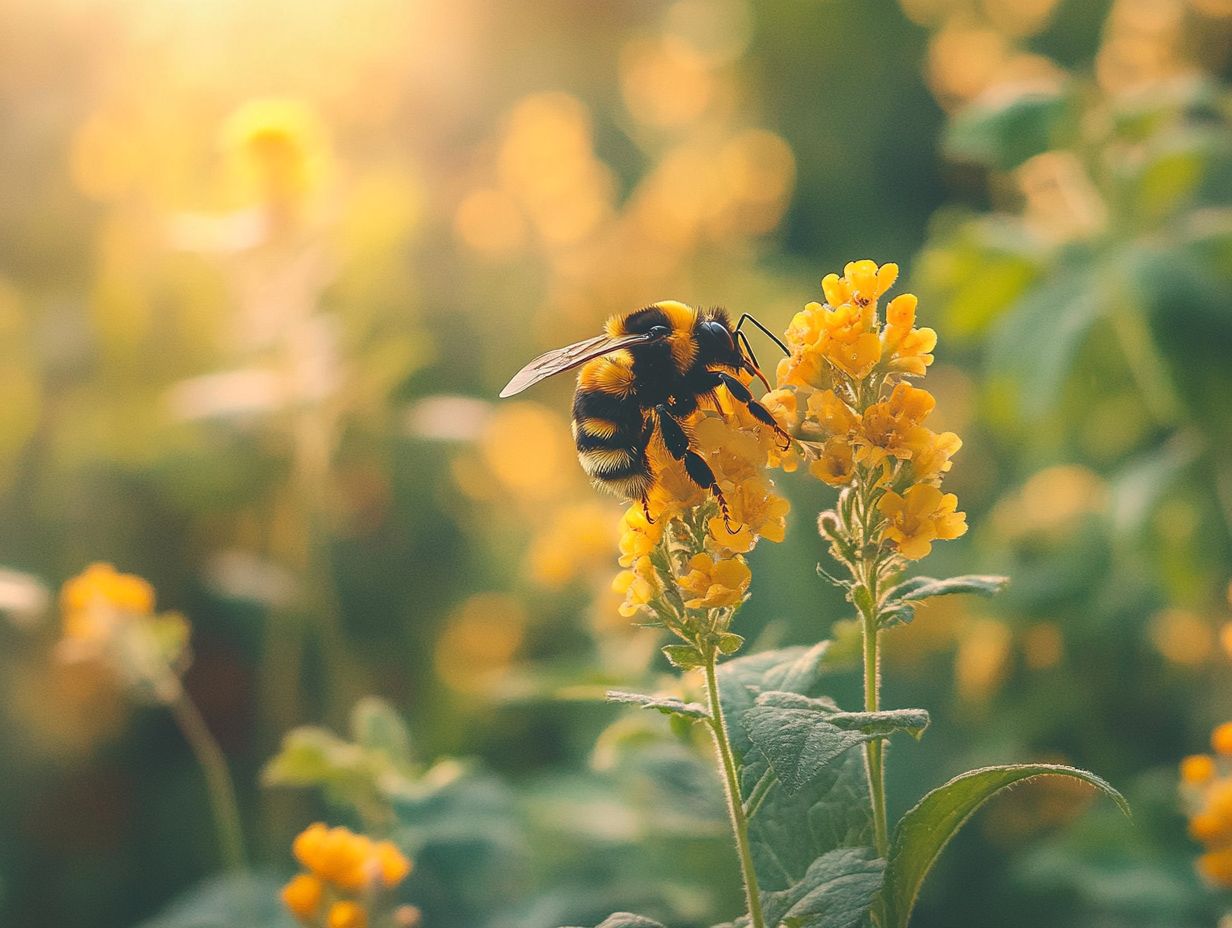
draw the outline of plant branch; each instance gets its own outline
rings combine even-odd
[[[181,687],[177,687],[176,695],[168,702],[169,709],[189,744],[204,774],[216,827],[220,850],[226,868],[233,871],[246,870],[246,858],[241,820],[234,785],[223,753],[196,706]]]
[[[724,780],[724,790],[740,862],[749,914],[749,928],[766,928],[761,905],[760,891],[752,857],[748,833],[748,820],[741,795],[739,779],[722,709],[716,671],[717,652],[712,643],[704,648],[708,700],[711,717],[709,723]]]

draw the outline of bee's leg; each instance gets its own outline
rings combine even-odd
[[[727,502],[711,468],[703,457],[689,446],[688,437],[683,428],[664,405],[660,404],[655,409],[658,427],[666,448],[674,459],[683,462],[687,475],[697,485],[712,492],[718,501],[726,529],[729,534],[736,534],[739,530],[733,527]]]
[[[714,371],[721,385],[725,386],[734,399],[744,404],[757,420],[771,427],[779,438],[783,440],[782,450],[786,450],[791,447],[792,438],[777,422],[771,413],[761,403],[754,399],[745,385],[731,375],[721,371]]]
[[[646,415],[644,421],[641,437],[640,445],[643,449],[647,447],[652,439],[655,427],[655,415]],[[640,499],[641,507],[647,522],[652,525],[656,523],[651,516],[648,503],[648,498],[644,492]]]

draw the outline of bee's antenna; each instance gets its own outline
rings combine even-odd
[[[777,345],[782,350],[785,355],[789,355],[790,352],[786,345],[765,326],[748,313],[743,313],[738,320],[735,330],[738,333],[745,321],[750,321]]]

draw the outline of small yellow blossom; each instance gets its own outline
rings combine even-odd
[[[751,579],[751,574],[743,559],[737,557],[714,560],[709,554],[699,553],[689,560],[689,573],[679,579],[679,586],[683,594],[693,594],[694,598],[686,600],[685,605],[689,608],[716,608],[739,605],[742,601]]]
[[[871,404],[862,416],[860,433],[857,437],[857,460],[877,467],[889,457],[905,459],[913,455],[912,442],[928,441],[924,434],[915,432],[935,407],[935,399],[928,392],[905,383],[898,383],[887,401]]]
[[[809,467],[809,472],[829,485],[837,487],[849,484],[854,474],[855,464],[852,445],[842,438],[831,438],[826,441]]]
[[[1214,759],[1208,755],[1192,755],[1183,759],[1180,766],[1181,777],[1184,782],[1190,784],[1200,784],[1208,782],[1213,778],[1216,769]]]
[[[1232,722],[1225,722],[1214,729],[1211,736],[1211,744],[1216,753],[1223,755],[1232,755]]]
[[[410,872],[411,862],[390,842],[374,842],[367,836],[355,833],[344,827],[327,828],[323,823],[313,823],[293,841],[292,850],[298,861],[317,878],[344,890],[355,891],[382,885],[388,888],[397,884]]]
[[[957,538],[966,533],[965,513],[956,512],[957,498],[954,494],[944,494],[936,487],[925,484],[918,484],[909,488],[904,495],[887,490],[878,503],[878,508],[887,520],[885,536],[895,542],[900,554],[911,560],[917,560],[929,555],[933,541]]]
[[[303,921],[314,920],[321,906],[324,890],[322,882],[315,876],[301,873],[291,879],[282,889],[281,897],[288,910],[297,918]]]
[[[903,294],[891,301],[886,310],[886,324],[882,334],[882,355],[891,370],[916,376],[923,376],[933,361],[933,351],[937,341],[937,333],[931,328],[914,329],[917,300],[913,294]]]
[[[751,476],[737,484],[727,484],[724,488],[736,532],[729,531],[728,524],[721,516],[712,516],[707,523],[709,537],[718,548],[747,554],[754,546],[758,538],[780,543],[785,537],[787,514],[791,506],[786,499],[774,493],[772,485],[763,476]]]
[[[330,908],[326,922],[326,928],[366,928],[368,923],[366,911],[357,901],[343,900],[334,903]]]
[[[64,635],[70,639],[91,639],[105,636],[109,630],[110,616],[148,616],[154,612],[155,594],[151,584],[138,576],[120,573],[109,563],[93,563],[79,575],[66,582],[62,588],[60,600],[64,621]]]
[[[849,441],[859,427],[860,420],[847,404],[836,395],[833,390],[824,390],[813,394],[808,398],[806,406],[809,419],[828,437],[839,437]]]
[[[952,465],[951,458],[962,446],[962,440],[953,432],[936,433],[925,427],[920,426],[909,431],[902,441],[901,446],[908,454],[912,479],[918,482],[934,480],[950,470]]]
[[[643,607],[654,601],[661,591],[658,575],[649,556],[642,556],[632,562],[630,568],[618,573],[613,582],[613,590],[625,596],[625,600],[619,607],[620,615],[631,618]]]

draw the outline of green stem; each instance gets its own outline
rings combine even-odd
[[[710,716],[709,722],[724,777],[724,790],[742,871],[751,928],[765,928],[759,887],[752,857],[748,833],[748,819],[745,813],[736,766],[721,706],[716,669],[717,654],[712,645],[705,649],[705,667]]]
[[[878,855],[884,858],[888,852],[888,832],[885,793],[884,770],[884,741],[879,737],[865,743],[866,762],[874,824],[875,844]],[[880,697],[879,634],[875,612],[864,616],[864,668],[865,712],[879,712]]]
[[[221,854],[226,868],[233,871],[245,870],[246,866],[242,826],[234,785],[223,753],[197,708],[183,689],[179,688],[177,694],[167,704],[191,748],[204,774],[217,830]]]

